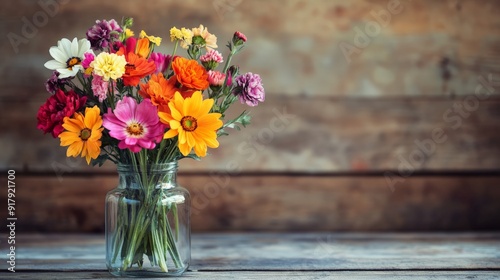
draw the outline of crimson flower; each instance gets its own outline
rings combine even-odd
[[[41,130],[45,133],[51,133],[54,138],[57,138],[59,134],[64,131],[63,125],[62,127],[64,117],[70,117],[86,103],[87,99],[86,97],[81,97],[73,91],[65,92],[59,89],[54,95],[50,96],[44,104],[40,108],[37,115],[38,125],[37,123],[37,128]]]

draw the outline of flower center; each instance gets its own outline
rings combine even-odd
[[[71,71],[73,66],[81,64],[81,59],[78,57],[71,57],[71,58],[67,60],[67,68]]]
[[[127,63],[125,67],[126,71],[127,72],[128,72],[132,71],[136,69],[135,64],[131,64]]]
[[[184,130],[189,132],[194,131],[197,127],[197,121],[194,117],[188,116],[186,116],[181,119],[181,125]]]
[[[81,130],[80,134],[79,138],[80,137],[82,141],[85,141],[91,137],[91,133],[92,134],[90,129],[86,128],[83,128],[85,129]]]
[[[143,135],[144,129],[142,125],[138,123],[131,123],[126,129],[128,134],[134,136],[139,136]]]

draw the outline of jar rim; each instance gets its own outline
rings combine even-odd
[[[120,173],[127,173],[148,172],[148,173],[155,172],[176,172],[178,168],[178,161],[174,161],[170,162],[162,163],[147,164],[145,170],[143,166],[131,164],[125,164],[121,163],[117,164],[117,171]],[[137,168],[141,168],[138,171]]]

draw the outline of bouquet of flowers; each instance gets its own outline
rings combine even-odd
[[[225,119],[228,108],[238,100],[244,104],[255,106],[264,101],[265,95],[260,76],[252,73],[240,74],[237,66],[231,65],[231,58],[242,50],[248,38],[243,34],[236,31],[227,45],[229,52],[225,58],[217,49],[217,38],[202,25],[191,29],[174,27],[170,29],[170,40],[174,43],[171,54],[156,53],[154,48],[161,44],[162,38],[149,35],[142,30],[137,37],[130,28],[134,22],[128,17],[119,24],[114,20],[99,20],[87,31],[85,39],[61,40],[48,51],[54,59],[45,63],[45,67],[55,71],[45,85],[51,95],[40,108],[37,117],[39,129],[60,140],[60,145],[67,147],[67,157],[84,157],[87,163],[101,166],[107,159],[118,165],[125,164],[132,165],[139,172],[147,170],[149,165],[172,162],[188,157],[197,159],[207,155],[207,149],[219,147],[218,136],[227,135],[227,128],[239,129],[249,124],[251,118],[245,110],[233,119]],[[126,260],[123,270],[134,264],[142,265],[142,256],[137,258],[137,248],[149,246],[141,240],[148,240],[147,234],[142,230],[151,212],[145,209],[142,218],[143,222],[130,231],[131,241],[144,246],[118,250]],[[166,271],[157,246],[143,249],[154,262]],[[141,183],[146,199],[153,200],[159,199],[151,189],[148,177],[143,177]],[[175,253],[175,246],[166,241],[168,251]],[[185,49],[185,55],[176,54],[179,48]],[[171,234],[171,228],[161,234]]]

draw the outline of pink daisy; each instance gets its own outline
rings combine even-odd
[[[154,149],[157,143],[162,140],[164,131],[166,127],[159,120],[156,108],[148,99],[143,100],[140,104],[137,104],[135,99],[131,97],[126,97],[117,102],[115,110],[108,109],[108,113],[104,114],[103,126],[110,131],[110,136],[120,141],[118,147],[121,149],[129,149],[135,153],[139,152],[142,148],[149,149]]]

